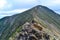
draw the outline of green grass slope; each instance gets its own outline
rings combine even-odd
[[[29,22],[35,19],[34,18],[40,22],[41,22],[40,20],[42,20],[44,24],[46,24],[47,25],[47,27],[50,27],[51,25],[50,24],[53,24],[54,25],[54,27],[57,27],[58,29],[60,29],[60,15],[56,14],[55,12],[44,6],[39,5],[30,9],[31,9],[24,12],[22,13],[7,17],[4,17],[4,18],[0,19],[0,40],[8,40],[10,36],[12,36],[12,34],[16,32],[16,29],[17,29],[22,26],[24,23]],[[46,26],[42,24],[43,26]],[[48,24],[49,23],[49,24]]]

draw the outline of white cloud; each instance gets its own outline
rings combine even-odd
[[[60,0],[51,0],[53,1],[49,2],[50,6],[55,6],[60,5]]]
[[[3,10],[7,8],[8,9],[12,7],[12,3],[11,5],[7,0],[0,0],[0,10]]]
[[[16,10],[6,11],[0,11],[0,15],[11,15],[11,14],[20,13],[28,9],[14,9]],[[10,14],[9,14],[9,13],[10,13]]]
[[[45,0],[47,1],[43,0],[45,1],[41,1],[42,5],[49,6],[55,6],[60,5],[60,0]]]
[[[3,10],[8,10],[12,9],[12,7],[13,5],[9,3],[3,7]]]
[[[26,3],[31,3],[29,2],[33,3],[31,2],[36,2],[36,0],[14,0],[15,2]]]
[[[60,4],[60,0],[53,0],[52,3],[59,4]]]
[[[23,12],[28,9],[14,9],[16,10],[8,11],[0,11],[0,18],[7,16],[9,16],[19,13]]]
[[[7,3],[7,1],[5,0],[0,0],[0,9],[2,9]]]
[[[10,2],[6,0],[0,0],[0,9],[1,11],[0,11],[0,17],[2,17],[2,16],[10,16],[10,15],[13,15],[13,14],[20,13],[28,9],[15,9],[15,6],[14,5],[18,5],[16,7],[17,8],[19,5],[24,5],[25,7],[24,8],[27,6],[28,7],[28,4],[29,6],[34,6],[38,4],[45,5],[45,6],[48,6],[50,8],[53,9],[53,8],[55,9],[54,7],[56,7],[57,10],[57,6],[60,6],[60,0],[10,0]],[[2,10],[4,10],[4,9],[11,9],[11,11],[2,11]],[[12,9],[15,9],[15,10],[12,10]],[[3,9],[1,10],[1,9]]]
[[[30,5],[34,4],[37,4],[38,3],[37,0],[14,0],[14,2],[22,5],[23,4],[30,4],[28,5],[32,4]]]
[[[0,19],[6,16],[8,15],[0,15]]]
[[[54,11],[57,13],[60,15],[60,11]]]

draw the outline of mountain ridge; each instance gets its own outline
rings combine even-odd
[[[32,20],[35,20],[41,24],[45,27],[49,28],[49,27],[52,27],[51,25],[53,25],[53,28],[56,27],[57,29],[56,30],[58,30],[59,31],[60,28],[60,15],[56,14],[55,12],[44,6],[39,5],[32,8],[32,9],[30,9],[19,14],[13,15],[13,16],[9,16],[9,17],[7,17],[0,19],[0,40],[8,40],[8,39],[16,31],[16,29],[23,25],[23,24],[27,22],[31,22]],[[50,24],[52,24],[50,25]],[[48,25],[46,26],[46,25]],[[52,29],[52,28],[51,28]],[[55,30],[55,29],[54,30]],[[52,30],[51,30],[52,31]]]

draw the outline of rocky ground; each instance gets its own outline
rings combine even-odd
[[[50,35],[49,35],[43,31],[43,30],[42,26],[41,28],[39,24],[33,21],[30,23],[26,22],[23,26],[22,30],[21,31],[17,36],[16,34],[16,39],[14,40],[50,40]]]

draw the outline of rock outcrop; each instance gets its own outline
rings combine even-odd
[[[49,35],[43,31],[43,28],[38,25],[38,23],[31,21],[33,22],[29,23],[28,22],[24,24],[22,29],[20,33],[17,35],[15,40],[50,40],[50,35]]]

